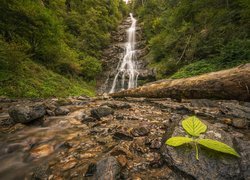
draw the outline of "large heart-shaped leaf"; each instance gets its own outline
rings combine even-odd
[[[199,137],[200,133],[204,133],[206,131],[207,127],[205,124],[200,121],[197,117],[193,116],[191,117],[190,117],[182,121],[182,125],[183,127],[186,131],[188,133],[193,136]]]
[[[186,143],[188,143],[194,141],[190,138],[184,137],[173,137],[169,139],[166,141],[166,144],[172,146],[176,147]]]
[[[241,157],[240,156],[234,149],[227,145],[221,142],[215,140],[207,139],[201,139],[197,140],[198,143],[208,148],[221,152],[237,156],[237,157]]]

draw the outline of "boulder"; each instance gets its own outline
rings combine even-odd
[[[14,106],[10,108],[8,112],[11,119],[13,119],[14,122],[19,123],[28,123],[34,120],[42,117],[46,114],[46,110],[44,106],[42,105],[37,105],[32,107],[24,106]]]
[[[55,115],[57,116],[61,116],[69,114],[70,110],[66,108],[62,107],[57,107],[55,111]]]
[[[105,158],[101,160],[97,163],[96,172],[96,180],[115,180],[120,178],[120,174],[121,168],[118,161],[117,161],[115,157],[110,156],[110,157]]]
[[[234,156],[208,149],[199,145],[199,160],[196,160],[194,147],[190,145],[183,145],[179,147],[172,147],[164,144],[161,148],[161,152],[162,156],[167,163],[171,166],[188,176],[192,177],[196,179],[221,179],[219,180],[228,179],[247,179],[249,174],[247,171],[249,171],[250,163],[250,156],[248,155],[241,158],[234,157]],[[241,155],[247,151],[245,150],[250,148],[249,143],[241,143],[241,150],[239,147],[234,141],[234,137],[230,134],[222,130],[211,124],[203,122],[209,126],[207,132],[202,135],[201,134],[202,138],[207,138],[220,141],[236,149],[240,155]],[[186,134],[180,123],[175,126],[172,133],[167,132],[163,142],[164,142],[171,137],[176,136],[185,136]],[[242,148],[245,151],[241,151]]]
[[[114,114],[114,110],[111,108],[107,106],[100,106],[100,107],[92,109],[91,112],[91,116],[97,119],[99,119],[103,117],[107,116],[111,114]]]

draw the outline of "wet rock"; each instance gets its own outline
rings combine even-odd
[[[120,114],[118,114],[114,117],[118,120],[123,120],[124,118],[124,116]]]
[[[46,110],[46,113],[50,116],[55,116],[55,112],[54,112],[50,110]]]
[[[0,119],[0,126],[11,126],[15,124],[15,121],[11,118],[7,117],[3,119]]]
[[[232,125],[232,120],[229,118],[225,118],[221,120],[221,122],[228,125]]]
[[[114,109],[127,109],[131,108],[131,105],[127,103],[122,103],[112,102],[108,102],[101,105],[103,106],[107,106]]]
[[[97,108],[91,110],[91,116],[97,119],[99,119],[103,117],[107,116],[111,114],[114,114],[114,110],[111,108],[107,106],[101,106]]]
[[[144,142],[146,146],[147,145],[151,145],[152,139],[148,137],[146,137]]]
[[[160,154],[156,153],[150,153],[146,154],[146,159],[149,163],[149,166],[153,168],[160,168],[164,163],[163,159],[161,158]]]
[[[242,172],[244,178],[246,179],[250,179],[250,141],[246,141],[239,138],[235,138],[234,141],[235,145],[236,143],[237,149],[240,153],[241,151],[240,155],[241,154],[240,164],[241,168],[241,172]]]
[[[27,150],[30,148],[28,147],[27,146],[27,145],[23,143],[13,143],[15,144],[10,144],[5,150],[5,152],[9,153],[13,153],[14,152],[22,149],[23,150]]]
[[[59,99],[56,101],[57,105],[61,106],[65,106],[73,104],[71,103],[73,102],[69,99],[65,99],[61,98],[63,99]]]
[[[130,116],[126,118],[129,120],[138,120],[140,119],[136,116]]]
[[[96,172],[96,179],[101,180],[115,180],[120,178],[120,173],[121,169],[119,164],[115,157],[112,157],[112,156],[103,159],[97,163]]]
[[[238,118],[246,119],[250,119],[250,107],[246,106],[245,105],[245,104],[240,105],[238,101],[227,101],[225,102],[220,102],[218,107],[219,107],[220,110],[222,114],[229,116],[235,117]]]
[[[47,156],[53,153],[54,151],[54,150],[53,146],[52,146],[48,144],[45,144],[41,145],[32,149],[31,152],[31,157],[36,158],[46,157]]]
[[[125,155],[120,155],[117,157],[117,161],[120,163],[121,167],[125,167],[127,163],[127,160]]]
[[[161,146],[162,145],[161,138],[156,138],[152,140],[150,146],[150,148],[155,149],[159,149]]]
[[[216,107],[217,105],[216,101],[214,101],[207,99],[192,99],[191,102],[191,106],[197,107],[201,108],[199,107]]]
[[[83,123],[90,122],[96,122],[98,120],[96,118],[90,117],[89,116],[85,117],[81,122]]]
[[[142,155],[140,154],[144,154],[148,152],[148,149],[145,145],[145,138],[143,137],[139,137],[141,138],[136,138],[132,143],[130,146],[130,150],[136,153]]]
[[[232,124],[234,127],[242,129],[243,128],[247,128],[247,121],[244,119],[238,119],[234,118],[232,121]]]
[[[112,142],[112,137],[110,136],[106,137],[100,137],[95,140],[101,145],[104,145],[108,143]]]
[[[87,96],[84,95],[76,97],[77,100],[88,101],[91,99]]]
[[[60,148],[64,148],[63,149],[65,148],[68,149],[73,147],[73,144],[69,142],[65,141],[67,142],[64,142],[61,146],[60,144]]]
[[[10,108],[8,112],[9,112],[10,117],[12,118],[14,122],[19,123],[28,123],[36,119],[38,119],[44,116],[46,113],[45,107],[42,105],[37,105],[33,107],[23,106],[14,106]]]
[[[133,155],[129,149],[129,145],[125,144],[126,143],[122,143],[120,144],[115,147],[114,147],[110,153],[110,155],[115,156],[124,155],[131,159],[133,158]]]
[[[226,131],[228,131],[229,128],[227,124],[217,123],[215,123],[214,126],[218,128],[222,129]]]
[[[70,110],[66,108],[62,107],[57,107],[55,111],[55,115],[58,116],[63,116],[69,114]]]
[[[47,110],[54,111],[55,111],[55,110],[57,107],[55,103],[56,102],[45,102],[44,105],[45,106]]]
[[[87,116],[84,112],[79,112],[79,114],[77,114],[74,118],[80,121],[84,120]]]
[[[195,149],[191,146],[186,146],[174,147],[163,145],[161,149],[161,153],[164,159],[169,165],[182,172],[187,176],[191,176],[192,178],[199,179],[202,177],[209,177],[209,179],[244,179],[243,175],[246,171],[242,171],[242,168],[239,162],[242,162],[243,158],[239,159],[231,155],[221,153],[199,146],[199,160],[196,160],[195,155]],[[224,131],[209,123],[205,122],[208,126],[207,132],[202,135],[203,137],[220,141],[227,144],[232,147],[236,149],[233,143],[233,139],[230,134]],[[185,136],[186,134],[182,127],[180,122],[178,125],[174,127],[172,135],[166,134],[164,141],[173,136]],[[241,150],[239,153],[241,154]]]
[[[145,135],[149,134],[149,130],[145,127],[136,127],[138,128],[134,128],[131,130],[131,134],[136,137],[143,136],[147,136]]]
[[[23,129],[27,126],[21,123],[18,123],[16,124],[10,128],[10,130],[12,133]]]
[[[77,163],[77,160],[76,159],[72,159],[67,162],[63,164],[62,169],[64,171],[66,171],[75,167]]]
[[[116,132],[115,132],[113,136],[113,138],[117,140],[121,140],[132,141],[133,140],[133,136],[130,135],[130,133],[124,130],[120,130]]]
[[[48,165],[40,165],[38,166],[33,169],[32,178],[33,179],[38,180],[43,179],[47,179],[48,177],[48,173],[49,169]]]
[[[80,158],[83,159],[87,159],[95,157],[96,155],[92,153],[83,153],[85,154],[80,154]]]
[[[85,174],[85,177],[90,177],[94,175],[96,171],[96,164],[92,163],[88,166],[88,168]]]

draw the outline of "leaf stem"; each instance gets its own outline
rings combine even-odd
[[[196,159],[199,160],[199,155],[197,143],[195,140],[195,144],[196,154]]]

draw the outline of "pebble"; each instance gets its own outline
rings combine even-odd
[[[247,121],[244,119],[233,119],[232,121],[232,125],[235,127],[240,129],[247,128]]]
[[[147,128],[143,127],[136,127],[138,128],[133,128],[131,131],[131,133],[134,137],[145,136],[149,134],[149,130]]]
[[[161,138],[155,138],[157,139],[153,139],[151,142],[150,148],[155,149],[159,149],[161,147],[162,143],[161,142]]]
[[[122,167],[125,167],[127,163],[127,160],[125,155],[119,155],[117,158],[118,161]]]
[[[123,131],[117,131],[119,132],[115,132],[113,136],[113,138],[117,140],[121,140],[132,141],[133,140],[133,136],[130,135],[129,132]]]

